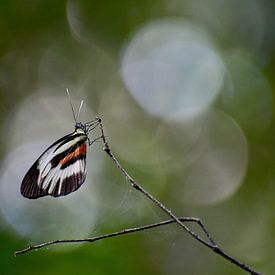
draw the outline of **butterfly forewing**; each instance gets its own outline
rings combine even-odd
[[[86,158],[87,144],[86,146],[87,137],[86,133],[80,129],[76,129],[75,132],[65,136],[54,143],[41,155],[29,170],[22,181],[21,190],[21,194],[25,197],[33,199],[49,195],[54,197],[63,196],[75,191],[82,185],[85,180],[86,174]]]

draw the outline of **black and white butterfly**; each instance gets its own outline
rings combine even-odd
[[[57,197],[66,195],[77,190],[84,182],[86,177],[86,164],[87,144],[91,145],[96,139],[91,142],[89,139],[88,134],[100,123],[100,119],[96,118],[88,123],[82,124],[81,122],[77,122],[73,108],[71,103],[71,105],[75,122],[75,131],[61,138],[55,142],[41,154],[41,155],[30,168],[23,179],[21,186],[21,194],[25,197],[31,199],[36,199],[40,197],[49,196]],[[80,111],[83,102],[82,100],[79,110]],[[68,97],[69,95],[68,90],[67,89]]]

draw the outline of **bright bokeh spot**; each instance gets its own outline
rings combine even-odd
[[[135,35],[126,48],[122,58],[122,76],[129,91],[136,101],[150,114],[168,120],[183,120],[192,118],[208,108],[216,97],[220,90],[225,72],[225,68],[221,59],[210,38],[202,29],[189,22],[172,19],[167,19],[153,22],[145,26]]]

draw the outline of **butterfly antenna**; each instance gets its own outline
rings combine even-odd
[[[75,114],[71,100],[70,93],[69,95],[69,90],[67,87],[66,90],[69,100],[73,115],[75,123],[77,124],[77,122]]]
[[[81,100],[81,101],[78,112],[78,120],[80,115],[80,114],[84,101],[85,100]]]

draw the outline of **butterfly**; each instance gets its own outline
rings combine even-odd
[[[80,122],[77,122],[71,101],[68,90],[67,91],[75,122],[75,128],[73,132],[61,138],[48,147],[33,164],[24,177],[21,186],[21,194],[25,197],[31,199],[35,199],[46,196],[58,197],[67,195],[75,191],[84,183],[86,176],[86,163],[87,145],[90,145],[99,138],[90,141],[88,134],[100,124],[100,118],[96,118],[93,120],[84,124]],[[82,101],[79,109],[79,113],[82,106],[83,101]]]

